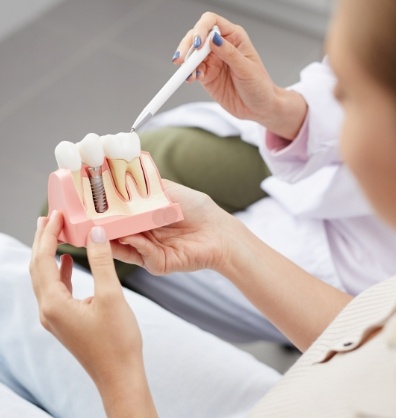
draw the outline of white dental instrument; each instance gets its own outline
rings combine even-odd
[[[132,125],[131,131],[135,131],[137,129],[152,117],[159,109],[173,94],[208,55],[211,51],[210,46],[210,41],[216,33],[220,34],[220,29],[215,25],[210,32],[202,47],[200,49],[196,49],[192,46],[187,54],[184,62],[175,73],[153,98],[143,110]]]

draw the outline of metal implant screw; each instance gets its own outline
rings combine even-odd
[[[94,204],[96,212],[101,213],[105,212],[108,208],[108,204],[104,186],[102,174],[102,169],[99,165],[99,167],[90,167],[88,170],[89,174],[89,178],[92,192]]]

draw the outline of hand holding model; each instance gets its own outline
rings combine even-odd
[[[211,267],[224,275],[282,332],[304,352],[351,300],[350,296],[315,278],[266,245],[239,221],[221,210],[207,197],[198,192],[166,181],[165,190],[182,208],[186,220],[150,231],[123,238],[111,245],[116,258],[139,264],[156,273]],[[95,282],[95,295],[88,300],[76,301],[71,296],[71,259],[64,257],[59,270],[54,260],[57,242],[62,226],[61,215],[54,211],[49,221],[40,218],[33,248],[31,272],[43,323],[80,361],[94,380],[101,394],[109,417],[156,416],[144,373],[141,339],[134,316],[127,307],[112,264],[111,247],[102,228],[97,226],[91,231],[88,243],[88,254]],[[346,116],[341,141],[343,156],[378,212],[392,225],[396,225],[394,196],[396,173],[394,162],[395,149],[395,77],[388,62],[395,56],[390,40],[395,38],[389,28],[394,27],[395,7],[389,1],[374,7],[370,1],[345,0],[341,2],[330,32],[329,55],[332,66],[338,77],[337,95],[345,106]],[[217,39],[218,48],[201,67],[204,85],[224,107],[243,106],[236,115],[274,122],[270,116],[274,98],[272,82],[256,80],[256,72],[264,70],[246,35],[240,28],[213,14],[205,14],[188,37],[204,36],[214,24],[218,25],[224,37],[223,42]],[[318,379],[324,383],[318,386],[318,404],[312,407],[312,416],[319,416],[329,410],[327,379]],[[358,48],[366,38],[354,35],[377,33],[383,20],[389,24],[367,49]],[[361,399],[355,385],[350,385],[343,411],[351,413],[350,399]],[[358,382],[368,359],[358,351],[356,360],[360,368],[351,373]],[[345,367],[340,370],[327,356],[326,365],[336,367],[334,376],[345,377]],[[384,46],[384,60],[373,59],[380,44]],[[386,385],[388,381],[380,375],[376,383]],[[363,12],[358,16],[360,26],[356,25],[357,7]],[[180,47],[182,54],[187,43],[183,41]],[[389,369],[385,363],[386,371],[382,376],[389,376]],[[378,141],[373,145],[372,136],[377,135]],[[341,357],[346,361],[349,357],[342,351]],[[323,412],[315,415],[315,406]],[[367,329],[372,329],[372,322],[367,322]],[[367,394],[374,394],[370,385]],[[223,47],[224,57],[218,54]],[[352,345],[348,340],[343,347]],[[302,410],[307,411],[305,401]]]
[[[73,261],[69,255],[62,255],[59,268],[55,260],[58,238],[63,226],[62,214],[55,211],[50,218],[39,218],[32,251],[31,272],[34,290],[39,304],[41,321],[45,328],[56,336],[62,343],[79,361],[94,381],[101,395],[106,410],[109,416],[136,416],[126,411],[135,411],[137,416],[143,411],[145,417],[156,416],[155,410],[145,376],[142,354],[142,340],[139,328],[134,315],[126,302],[115,270],[110,247],[103,228],[94,226],[87,243],[87,250],[94,280],[94,295],[84,300],[74,299],[72,295],[72,269]],[[131,392],[135,396],[127,396]]]
[[[191,83],[197,77],[210,96],[230,113],[239,118],[253,120],[265,126],[271,131],[287,139],[294,139],[304,121],[307,110],[307,106],[303,97],[293,91],[284,89],[275,85],[268,74],[246,31],[241,27],[214,13],[208,12],[203,14],[201,18],[192,29],[188,32],[179,45],[174,56],[174,64],[182,64],[191,43],[198,48],[204,43],[208,34],[213,26],[218,25],[221,35],[215,34],[211,42],[211,52],[205,60],[198,66],[197,71],[187,80]]]
[[[136,234],[112,241],[112,248],[114,257],[128,263],[140,265],[152,273],[158,275],[164,274],[176,271],[192,271],[200,269],[222,269],[220,264],[225,261],[228,245],[227,241],[223,241],[229,224],[240,223],[236,219],[216,205],[210,197],[205,194],[163,179],[166,193],[173,201],[177,201],[188,214],[188,219],[174,223],[165,227],[151,230],[140,234]]]

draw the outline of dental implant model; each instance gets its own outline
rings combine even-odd
[[[81,168],[82,164],[80,154],[77,145],[69,141],[61,141],[55,149],[55,156],[59,169],[67,169],[71,171],[74,183],[78,193],[81,200],[82,198],[82,185]]]
[[[110,168],[116,187],[125,200],[129,200],[130,197],[126,188],[126,174],[128,173],[133,177],[142,196],[147,196],[147,189],[144,175],[139,158],[141,153],[140,140],[135,131],[130,133],[119,133],[116,135],[107,135],[100,137],[106,157],[107,157]]]
[[[98,225],[104,227],[110,240],[152,229],[182,220],[183,216],[179,205],[170,201],[163,188],[161,178],[151,157],[147,152],[141,151],[140,140],[136,132],[101,136],[91,133],[85,136],[83,140],[76,144],[68,141],[61,141],[54,150],[59,169],[49,175],[48,192],[49,214],[54,210],[62,211],[64,219],[64,225],[59,240],[79,247],[86,245],[88,234],[93,226]]]
[[[82,141],[78,145],[82,161],[88,166],[88,176],[90,181],[91,187],[95,208],[98,213],[103,213],[108,209],[108,205],[102,175],[102,166],[104,162],[104,152],[98,135],[91,133],[86,135]]]

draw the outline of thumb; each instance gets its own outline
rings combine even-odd
[[[111,247],[103,227],[96,226],[92,228],[87,244],[87,253],[91,271],[94,279],[95,293],[98,297],[98,295],[116,291],[117,292],[121,292],[121,286],[117,275],[115,269]]]

